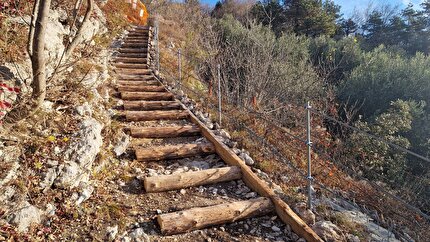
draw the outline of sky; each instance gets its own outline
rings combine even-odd
[[[405,8],[411,1],[414,5],[418,6],[424,0],[334,0],[336,4],[340,5],[341,7],[341,11],[344,15],[346,17],[351,16],[351,15],[356,7],[359,11],[364,9],[368,6],[369,2],[373,2],[375,5],[382,4],[389,4],[394,6],[398,6],[401,9]],[[200,0],[201,2],[205,4],[209,4],[211,6],[215,5],[215,3],[219,0]]]

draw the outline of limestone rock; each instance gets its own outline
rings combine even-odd
[[[103,126],[97,120],[90,118],[85,120],[81,123],[79,132],[74,137],[78,138],[71,143],[65,152],[66,165],[60,172],[59,177],[54,181],[55,186],[62,188],[75,187],[83,180],[88,179],[89,173],[91,171],[92,165],[103,143],[101,133]]]
[[[113,150],[117,157],[118,157],[125,153],[126,150],[130,142],[130,136],[124,133],[123,132],[116,144]]]
[[[41,219],[42,213],[38,208],[34,206],[29,204],[28,202],[23,202],[25,203],[22,203],[19,209],[11,216],[10,223],[16,226],[19,232],[27,232],[31,224],[37,224],[41,223]]]
[[[325,241],[329,242],[333,242],[342,241],[342,233],[341,231],[336,225],[329,221],[319,221],[312,226],[312,229]]]
[[[150,239],[148,235],[144,232],[143,228],[138,228],[134,230],[129,234],[129,236],[131,239],[131,241],[138,242],[150,242]]]
[[[294,209],[298,214],[308,225],[312,225],[315,224],[315,214],[311,211],[313,210],[307,209],[306,203],[299,203],[294,206]]]

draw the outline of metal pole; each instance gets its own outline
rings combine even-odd
[[[307,156],[308,162],[308,178],[307,176],[308,182],[308,209],[312,209],[312,179],[313,181],[311,170],[311,151],[312,147],[311,136],[311,115],[310,108],[311,110],[310,102],[307,102],[306,104],[307,122],[307,139],[306,143],[307,147],[307,152],[308,158]]]
[[[181,70],[181,49],[178,49],[178,81],[179,89],[181,89],[181,77],[182,79],[181,73],[182,75]]]
[[[221,75],[220,64],[217,65],[218,81],[218,106],[219,120],[219,124],[221,127],[222,123],[222,113],[221,92]]]

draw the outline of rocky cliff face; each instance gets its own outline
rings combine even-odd
[[[31,226],[51,219],[59,207],[51,196],[57,189],[69,204],[78,205],[88,199],[94,189],[90,180],[95,162],[103,145],[102,130],[110,121],[109,113],[105,107],[108,100],[102,97],[107,90],[101,86],[110,77],[108,68],[110,52],[106,51],[99,52],[89,58],[85,53],[96,45],[95,37],[107,34],[106,19],[102,10],[96,5],[89,23],[83,31],[83,37],[68,63],[64,62],[63,54],[69,39],[77,30],[66,25],[69,13],[62,9],[50,10],[45,49],[45,55],[47,59],[47,78],[52,77],[60,62],[67,65],[60,68],[62,72],[55,75],[55,80],[48,81],[48,92],[55,92],[57,96],[53,97],[49,95],[41,110],[32,118],[14,126],[12,130],[3,130],[0,124],[0,232],[2,227],[8,227],[19,232],[28,232]],[[26,96],[31,93],[31,63],[28,57],[16,63],[5,63],[0,66],[0,119]],[[31,20],[29,16],[9,18],[5,20],[24,26]],[[90,67],[83,76],[73,76],[75,69],[83,67],[82,60],[85,65]]]

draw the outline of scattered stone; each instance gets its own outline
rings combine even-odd
[[[244,160],[246,164],[250,166],[255,164],[254,160],[247,154],[245,153],[241,153],[239,157],[243,160]]]
[[[280,228],[276,226],[272,226],[271,229],[275,232],[279,232],[282,230]]]
[[[114,241],[118,232],[118,225],[113,226],[107,227],[106,231],[107,237],[109,241]]]
[[[249,192],[251,193],[247,193],[245,196],[245,198],[249,199],[250,198],[254,198],[258,195],[254,192]]]
[[[129,236],[131,239],[131,241],[138,242],[150,242],[150,239],[148,235],[144,232],[143,228],[138,228],[134,230],[129,234]]]
[[[17,227],[18,232],[27,232],[31,224],[37,224],[41,223],[41,219],[42,213],[38,208],[30,204],[26,201],[20,205],[19,208],[14,214],[13,213],[9,222]]]
[[[93,186],[85,185],[84,186],[81,193],[80,193],[79,197],[75,203],[76,205],[80,205],[82,202],[86,201],[90,197],[94,190],[94,188]]]
[[[184,195],[186,194],[186,190],[185,189],[181,189],[180,192],[183,196]]]
[[[115,146],[113,150],[115,153],[117,157],[118,157],[125,153],[130,142],[130,136],[124,133],[122,133]]]
[[[78,115],[83,116],[90,116],[91,118],[92,114],[92,108],[89,104],[88,102],[83,103],[85,104],[75,107],[75,109]]]
[[[315,214],[311,211],[313,210],[307,209],[306,203],[297,203],[294,207],[294,209],[297,213],[304,221],[306,223],[309,225],[311,225],[315,224]]]
[[[325,241],[329,242],[340,241],[342,240],[341,231],[336,225],[329,221],[319,221],[312,226],[312,229]]]
[[[157,209],[156,212],[158,214],[162,214],[162,211],[159,209]]]

